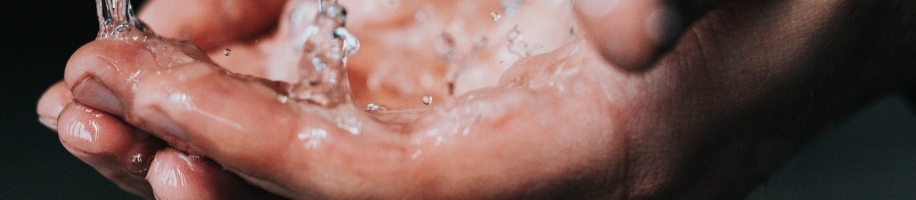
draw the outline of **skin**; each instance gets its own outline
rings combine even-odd
[[[192,59],[167,68],[142,43],[113,40],[96,40],[76,51],[68,64],[64,81],[50,88],[39,102],[40,121],[59,132],[63,146],[130,192],[149,198],[207,198],[263,196],[273,194],[288,198],[585,198],[741,198],[794,153],[823,126],[852,111],[871,99],[913,84],[916,45],[914,4],[907,1],[875,3],[868,1],[737,1],[733,2],[675,1],[652,4],[678,8],[685,27],[668,51],[663,45],[643,45],[646,67],[613,64],[617,56],[609,38],[623,37],[586,15],[581,5],[557,8],[547,1],[527,1],[518,14],[493,22],[488,13],[499,8],[496,2],[484,4],[452,2],[400,2],[398,9],[386,10],[385,4],[340,2],[349,9],[347,28],[363,42],[363,48],[348,61],[354,107],[344,106],[331,109],[293,101],[279,101],[276,80],[291,80],[283,76],[290,58],[273,47],[288,43],[282,19],[274,26],[258,24],[237,34],[219,24],[195,30],[195,17],[162,18],[170,0],[160,0],[151,2],[141,16],[159,35],[187,39],[202,46],[203,52],[183,47],[180,54]],[[429,51],[430,46],[414,45],[402,35],[415,33],[419,44],[433,44],[444,30],[455,36],[456,52],[477,57],[478,63],[456,81],[456,98],[448,98],[446,62]],[[519,59],[506,51],[504,34],[516,23],[536,55]],[[473,52],[473,32],[494,32],[492,47]],[[239,6],[229,3],[218,9],[196,13],[234,22],[241,18],[220,18]],[[397,111],[366,113],[361,110],[369,102],[378,102]],[[339,118],[360,122],[358,135],[339,127]],[[230,31],[229,39],[199,40],[207,31]],[[415,13],[427,9],[436,10],[426,24],[417,25]],[[165,175],[182,170],[181,184],[172,184]],[[621,32],[647,30],[644,24],[633,28],[620,21]],[[420,104],[420,96],[434,95],[434,106]],[[466,19],[462,28],[448,28],[455,19]],[[194,1],[191,6],[212,6],[217,1]],[[228,75],[225,70],[273,80]],[[232,56],[222,56],[223,47],[232,48]],[[624,13],[646,13],[620,6]],[[424,83],[423,75],[435,77]],[[575,27],[569,36],[566,27]]]

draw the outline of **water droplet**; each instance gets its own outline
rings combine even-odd
[[[374,103],[368,103],[367,106],[366,111],[369,112],[380,111],[384,111],[388,110],[387,107]]]
[[[343,24],[346,20],[346,15],[347,13],[345,8],[337,4],[336,1],[332,1],[328,6],[321,9],[322,13],[329,17],[330,17],[337,20],[337,22]]]
[[[304,131],[297,134],[297,138],[305,143],[304,147],[308,149],[315,149],[319,147],[321,143],[321,141],[328,137],[327,136],[327,131],[323,129],[309,129],[311,130]]]
[[[501,17],[500,14],[499,14],[495,12],[491,12],[491,14],[490,14],[492,18],[494,21],[498,21]]]
[[[527,43],[524,41],[524,37],[520,33],[517,28],[513,28],[507,35],[508,40],[509,42],[507,46],[509,51],[514,54],[520,57],[526,57],[530,55],[531,50]]]
[[[507,16],[512,16],[520,9],[523,2],[523,0],[501,0],[500,3],[500,8],[502,8]]]
[[[320,72],[324,70],[327,67],[326,64],[323,63],[320,58],[314,57],[312,59],[312,63],[314,67],[315,71]]]
[[[231,49],[227,48],[223,51],[224,56],[229,56],[231,53]]]
[[[450,60],[454,57],[455,47],[455,43],[454,39],[450,34],[446,33],[442,33],[435,43],[434,47],[434,51],[437,56],[441,59],[446,60]]]
[[[369,103],[368,105],[367,103],[367,109],[365,110],[370,111],[374,111],[379,109],[379,106],[377,104],[373,103]]]
[[[355,36],[351,35],[346,29],[342,27],[338,27],[335,31],[334,33],[335,37],[344,39],[343,40],[343,50],[346,54],[344,55],[347,56],[352,55],[356,53],[360,47],[360,44],[358,40]]]
[[[486,49],[489,44],[489,42],[488,38],[484,35],[478,35],[474,37],[475,46],[475,50],[479,50],[478,51]]]
[[[425,95],[422,100],[425,105],[430,105],[432,103],[433,97],[430,95]]]

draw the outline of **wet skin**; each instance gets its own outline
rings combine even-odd
[[[59,131],[63,146],[124,188],[145,197],[174,198],[241,198],[274,194],[289,198],[515,198],[520,197],[655,198],[741,198],[793,153],[820,128],[872,98],[911,83],[914,60],[905,56],[914,54],[913,2],[875,3],[864,1],[725,2],[695,19],[681,35],[674,46],[645,68],[618,67],[605,61],[613,59],[600,36],[603,24],[577,22],[575,8],[550,1],[526,1],[519,12],[494,22],[489,13],[499,9],[497,2],[400,2],[396,9],[387,2],[342,2],[349,10],[347,28],[362,41],[363,48],[348,61],[355,106],[324,108],[293,101],[283,101],[274,81],[229,75],[224,70],[277,80],[290,80],[288,56],[276,48],[287,42],[282,17],[275,27],[269,20],[224,18],[253,6],[204,1],[182,4],[188,7],[224,7],[211,11],[174,13],[171,0],[152,1],[141,15],[160,36],[188,39],[202,47],[203,52],[176,43],[183,61],[168,68],[144,43],[109,40],[92,41],[72,55],[63,82],[51,87],[38,104],[43,123]],[[445,31],[455,36],[457,54],[476,57],[476,63],[456,80],[456,98],[448,98],[447,62],[436,56],[430,46]],[[520,59],[506,50],[505,34],[516,24],[536,55]],[[261,6],[277,11],[250,15],[274,19],[288,12],[282,2],[265,1]],[[202,28],[190,13],[226,19],[226,24]],[[362,108],[372,101],[399,111],[365,113]],[[490,46],[474,52],[474,35],[488,33]],[[433,105],[422,105],[421,97],[429,93],[434,97]],[[435,13],[418,20],[416,12]],[[223,48],[232,48],[231,56],[223,56]],[[227,35],[215,39],[206,35]]]

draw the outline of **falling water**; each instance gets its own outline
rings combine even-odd
[[[289,94],[293,99],[328,107],[335,107],[340,104],[352,102],[349,92],[350,90],[346,72],[346,65],[347,57],[355,53],[359,48],[359,41],[345,29],[346,9],[332,0],[299,0],[291,16],[290,20],[293,33],[294,49],[299,51],[298,68],[299,81],[291,83]]]
[[[100,25],[99,24],[100,30],[97,36],[99,38],[117,37],[127,33],[138,31],[144,33],[152,33],[147,27],[147,26],[136,18],[129,0],[96,0],[97,13]]]

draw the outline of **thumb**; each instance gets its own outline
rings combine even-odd
[[[580,0],[575,2],[574,8],[590,40],[601,52],[606,61],[623,68],[631,70],[640,70],[651,64],[658,56],[666,52],[668,48],[674,44],[683,32],[684,28],[709,10],[728,1],[728,0],[591,0]]]

